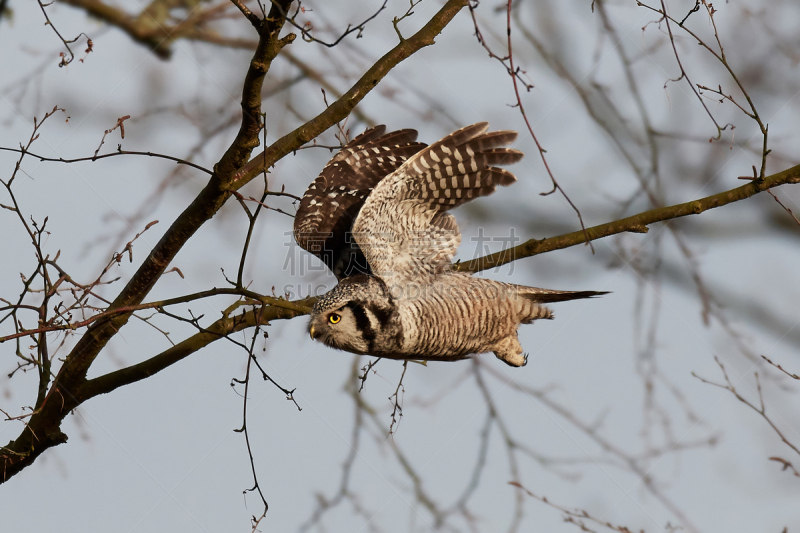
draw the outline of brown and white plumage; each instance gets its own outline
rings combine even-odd
[[[461,239],[456,221],[447,211],[477,197],[491,194],[498,185],[506,186],[517,180],[512,173],[494,166],[511,164],[520,160],[524,154],[516,150],[500,147],[516,140],[516,132],[502,131],[485,134],[488,124],[484,122],[460,129],[409,158],[399,169],[380,182],[366,199],[353,225],[354,237],[374,272],[379,273],[386,280],[390,278],[396,283],[429,281],[431,277],[448,269]]]
[[[334,273],[338,279],[359,273],[369,273],[367,262],[351,237],[350,231],[354,220],[365,200],[379,181],[396,170],[411,156],[427,145],[415,141],[418,132],[408,129],[385,134],[385,126],[381,125],[367,130],[345,145],[326,165],[319,176],[309,186],[299,204],[294,225],[294,236],[300,246],[320,258]]]
[[[374,127],[352,141],[335,156],[305,194],[295,221],[295,236],[300,229],[318,237],[324,231],[333,232],[328,241],[334,245],[343,239],[340,233],[352,229],[351,246],[313,251],[306,240],[297,239],[300,245],[322,258],[340,279],[339,285],[316,301],[308,328],[312,337],[332,347],[357,353],[397,359],[458,360],[476,353],[492,352],[511,366],[522,366],[527,361],[517,337],[518,325],[554,315],[541,303],[591,297],[604,293],[591,291],[571,292],[535,288],[477,278],[451,270],[451,262],[462,236],[449,210],[516,181],[514,174],[497,167],[520,161],[523,153],[505,146],[517,139],[514,131],[487,132],[487,122],[460,129],[428,147],[413,141],[417,133],[407,129],[383,136],[383,129]],[[350,277],[344,276],[342,252],[362,254],[369,266]]]

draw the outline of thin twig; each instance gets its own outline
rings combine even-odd
[[[399,422],[403,415],[402,410],[402,404],[405,391],[403,384],[403,379],[407,370],[408,360],[403,360],[403,369],[395,391],[388,399],[393,402],[393,410],[391,416],[391,422],[389,430],[391,436],[394,432],[393,428],[397,424],[399,428]]]
[[[118,144],[117,151],[111,153],[70,159],[62,158],[54,158],[38,155],[19,148],[13,148],[0,146],[0,151],[7,151],[11,152],[24,153],[41,161],[49,162],[70,163],[91,161],[92,162],[111,157],[131,155],[138,156],[145,156],[170,160],[182,165],[185,165],[202,171],[209,175],[213,175],[213,171],[189,161],[176,157],[158,153],[151,152],[122,150]]]
[[[475,15],[475,8],[471,2],[469,4],[477,39],[489,53],[491,57],[498,60],[503,64],[512,80],[516,101],[516,106],[520,111],[527,128],[537,148],[544,166],[553,186],[552,190],[540,194],[544,196],[549,195],[557,191],[561,194],[575,212],[578,218],[586,242],[594,253],[595,251],[588,234],[580,211],[567,194],[556,179],[545,156],[546,151],[539,141],[526,114],[518,86],[518,80],[523,71],[514,65],[511,31],[511,17],[513,0],[507,0],[507,39],[508,55],[504,57],[499,56],[490,49],[483,38],[477,23]],[[533,86],[523,81],[526,90],[530,91]]]
[[[740,394],[730,379],[724,366],[718,357],[715,354],[714,359],[721,371],[724,377],[725,383],[717,383],[701,377],[692,371],[692,376],[704,383],[727,390],[738,400],[749,407],[761,416],[786,445],[800,456],[800,448],[789,440],[777,426],[767,413],[760,382],[758,372],[754,373],[757,387],[758,399],[758,406]]]
[[[93,51],[93,41],[85,33],[81,33],[73,39],[69,40],[64,38],[49,18],[46,9],[55,2],[51,2],[46,4],[41,0],[37,0],[46,21],[45,24],[51,27],[63,44],[69,54],[69,59],[63,52],[59,54],[61,58],[58,66],[63,67],[68,65],[74,60],[75,56],[70,46],[70,44],[76,43],[81,36],[85,37],[87,41],[87,48],[85,52],[87,55]],[[0,9],[0,15],[2,15],[2,9]],[[80,59],[80,63],[84,61],[84,59]]]

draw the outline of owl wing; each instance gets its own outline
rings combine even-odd
[[[498,185],[506,186],[517,180],[512,173],[494,166],[516,163],[524,156],[521,152],[505,147],[517,138],[516,131],[500,131],[486,133],[489,123],[483,122],[460,129],[412,156],[392,174],[378,183],[361,208],[353,225],[353,236],[364,254],[373,273],[397,281],[419,281],[448,269],[461,238],[455,219],[447,211],[478,197],[491,194]]]
[[[311,183],[300,201],[294,221],[294,238],[300,246],[322,260],[338,279],[359,273],[369,273],[369,265],[350,233],[353,222],[364,201],[379,181],[396,170],[411,156],[427,145],[415,141],[417,134],[416,130],[406,129],[385,134],[385,126],[381,125],[369,129],[346,144],[326,165],[319,176]]]

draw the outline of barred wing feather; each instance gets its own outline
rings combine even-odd
[[[498,185],[507,186],[517,180],[512,173],[496,166],[515,163],[524,156],[520,151],[504,147],[517,139],[516,131],[499,131],[487,133],[488,123],[482,122],[456,131],[412,156],[398,169],[379,183],[365,201],[353,224],[353,235],[374,273],[388,279],[421,281],[448,269],[460,240],[460,234],[454,218],[446,212],[476,198],[492,194]]]

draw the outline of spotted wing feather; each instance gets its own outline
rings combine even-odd
[[[488,124],[484,122],[460,129],[412,156],[391,175],[380,182],[365,201],[354,222],[353,233],[373,272],[385,277],[392,277],[397,280],[421,280],[427,275],[434,275],[448,268],[461,239],[455,219],[445,212],[478,197],[492,194],[498,185],[506,186],[517,180],[512,173],[496,166],[516,163],[524,155],[520,152],[504,146],[516,140],[517,132],[509,131],[486,132]]]
[[[320,258],[339,279],[356,274],[369,272],[368,263],[350,233],[354,219],[367,197],[379,181],[396,170],[410,157],[427,145],[415,141],[417,134],[415,130],[408,129],[385,133],[385,126],[377,126],[367,130],[345,145],[326,165],[319,176],[311,183],[300,201],[294,223],[294,236],[300,246]]]

